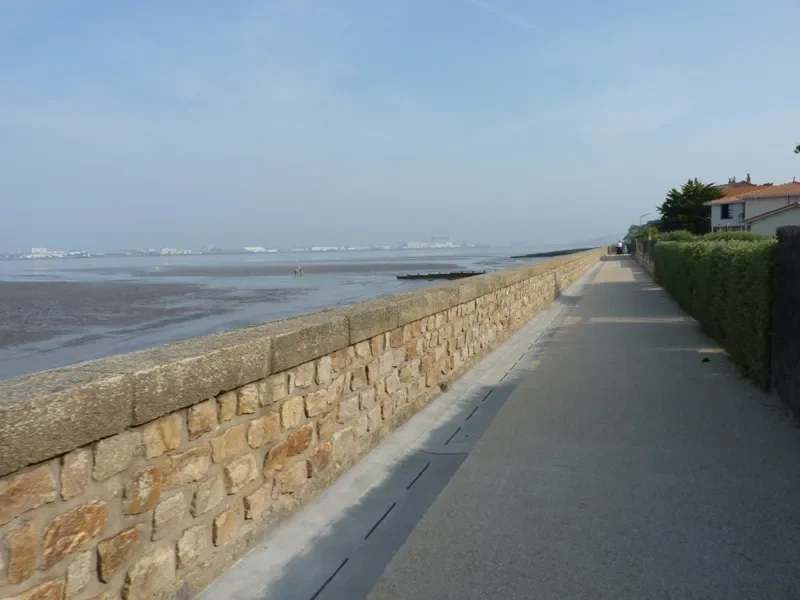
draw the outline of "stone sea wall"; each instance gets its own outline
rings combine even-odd
[[[193,596],[261,540],[270,529],[326,487],[344,471],[441,392],[441,385],[454,379],[510,335],[584,273],[607,251],[603,248],[524,267],[463,280],[308,315],[0,382],[0,598],[20,600],[136,600]]]

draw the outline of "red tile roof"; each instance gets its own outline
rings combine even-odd
[[[721,190],[727,194],[722,198],[705,203],[705,205],[709,205],[726,204],[738,202],[742,202],[741,197],[745,192],[740,188],[736,189],[727,189]],[[755,189],[759,189],[763,186],[755,186]],[[754,190],[754,188],[750,188],[748,189]],[[730,195],[727,193],[730,192]]]
[[[800,207],[800,205],[797,202],[781,207],[777,209],[760,214],[744,220],[743,223],[748,223],[759,220],[772,215],[793,209]]]
[[[758,198],[766,198],[784,196],[800,196],[800,182],[793,181],[788,183],[778,185],[766,186],[762,186],[756,190],[746,192],[738,196],[742,200]]]

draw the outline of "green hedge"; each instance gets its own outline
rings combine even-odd
[[[775,239],[774,236],[770,236],[748,231],[730,231],[726,232],[714,232],[706,234],[702,237],[703,240],[708,241],[757,241],[762,240]]]
[[[769,386],[771,305],[772,297],[772,257],[775,239],[762,239],[754,241],[721,240],[686,242],[659,242],[655,248],[655,271],[657,280],[678,302],[685,310],[695,317],[707,333],[718,341],[727,351],[732,359],[750,379],[765,387]]]
[[[661,233],[658,234],[655,239],[662,241],[692,241],[698,239],[696,235],[689,231],[683,230],[676,230],[678,231],[673,231]]]

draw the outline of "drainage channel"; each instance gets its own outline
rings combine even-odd
[[[392,558],[456,471],[517,386],[523,371],[533,366],[557,323],[569,313],[569,304],[557,300],[454,384],[448,390],[385,440],[301,512],[285,523],[201,594],[202,600],[222,598],[238,600],[350,600],[367,596]],[[566,293],[575,294],[592,275],[592,271]]]

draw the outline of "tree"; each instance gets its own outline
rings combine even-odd
[[[640,231],[645,230],[655,230],[655,233],[659,231],[661,224],[661,220],[650,220],[642,224],[634,224],[630,225],[629,230],[623,240],[628,241],[640,236],[637,235]],[[647,235],[643,236],[647,238]]]
[[[795,153],[800,154],[800,144],[798,144],[794,150]]]
[[[669,191],[664,201],[658,210],[662,217],[660,231],[666,231],[686,230],[696,234],[702,234],[710,232],[710,208],[704,203],[724,197],[724,193],[712,184],[704,184],[695,178],[689,180],[678,189],[674,188]]]

